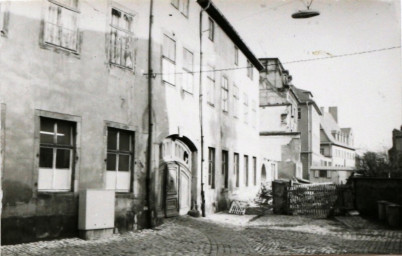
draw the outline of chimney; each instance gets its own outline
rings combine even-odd
[[[328,112],[333,116],[334,120],[338,123],[338,114],[337,107],[329,107]]]

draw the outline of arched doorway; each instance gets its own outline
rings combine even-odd
[[[168,217],[187,214],[191,207],[191,192],[192,182],[191,161],[192,153],[188,147],[181,140],[173,140],[169,138],[164,141],[162,147],[162,153],[163,159],[166,164],[164,175],[165,185],[164,201],[165,209],[165,216]]]
[[[265,183],[267,181],[267,177],[265,164],[262,165],[261,174],[261,183]]]

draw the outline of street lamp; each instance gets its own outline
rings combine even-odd
[[[306,4],[307,10],[299,10],[299,11],[292,14],[292,18],[297,19],[301,19],[314,17],[320,15],[320,13],[319,12],[314,10],[310,10],[310,7],[313,1],[314,0],[311,0],[309,4]]]

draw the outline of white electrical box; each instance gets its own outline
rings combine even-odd
[[[80,191],[79,196],[79,211],[78,230],[86,230],[103,229],[114,228],[115,204],[115,191],[111,190],[105,190],[90,189],[86,190]]]

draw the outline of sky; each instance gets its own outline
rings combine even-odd
[[[401,128],[402,123],[402,67],[401,48],[387,50],[351,56],[296,63],[287,62],[368,51],[401,46],[401,19],[400,0],[314,0],[310,9],[318,10],[321,15],[308,19],[292,19],[291,14],[298,10],[305,9],[305,0],[214,0],[214,2],[258,58],[263,57],[278,57],[293,77],[293,85],[311,91],[317,104],[321,107],[338,106],[338,119],[341,127],[352,127],[355,137],[355,147],[365,150],[376,151],[388,150],[392,145],[392,130]]]

